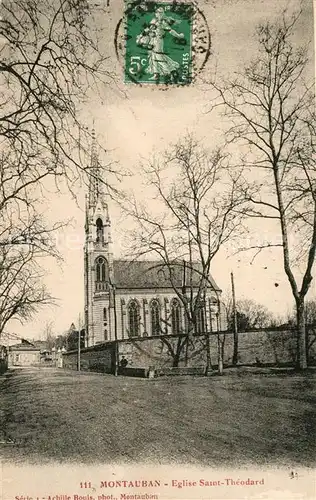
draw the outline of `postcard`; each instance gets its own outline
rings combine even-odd
[[[0,397],[1,500],[128,500],[315,499],[316,431],[315,405],[316,357],[316,292],[314,275],[316,254],[314,9],[310,0],[2,0],[0,23],[1,68],[0,133]]]

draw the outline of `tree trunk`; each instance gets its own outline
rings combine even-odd
[[[309,343],[309,329],[307,324],[306,326],[306,317],[305,320],[305,340],[306,358],[306,363],[308,367],[309,365],[309,350],[310,352]]]
[[[211,368],[211,364],[210,345],[210,334],[208,333],[207,332],[205,336],[206,350],[206,363],[205,372],[205,376],[208,376],[209,372]]]
[[[189,340],[189,333],[186,338],[185,347],[185,367],[189,366],[188,365],[188,356]]]
[[[223,344],[224,344],[221,338],[220,337],[221,333],[217,335],[218,341],[218,373],[219,375],[223,375],[223,361],[224,353]]]
[[[238,333],[237,329],[234,329],[233,338],[233,353],[232,364],[233,366],[237,366],[238,362]]]
[[[172,367],[177,368],[179,365],[180,360],[182,352],[184,347],[186,348],[187,344],[188,337],[187,336],[183,339],[180,337],[178,337],[177,345],[176,350],[173,355],[173,360]],[[186,351],[185,354],[185,366],[187,366],[186,361]]]
[[[118,342],[119,341],[115,340],[114,353],[114,375],[117,376],[118,376],[119,364],[119,347]]]
[[[188,365],[189,349],[190,338],[191,340],[193,333],[194,335],[194,323],[192,322],[193,321],[189,319],[188,318],[186,327],[187,331],[187,336],[185,346],[185,367],[189,366]]]
[[[179,365],[180,358],[181,352],[181,338],[179,337],[178,339],[176,351],[173,357],[172,367],[175,368],[177,368]]]
[[[297,332],[296,355],[296,370],[303,370],[307,368],[306,345],[306,334],[305,317],[304,302],[304,298],[300,298],[300,299],[296,301],[297,325]]]
[[[233,306],[233,329],[234,327],[233,334],[233,355],[232,362],[233,366],[236,366],[238,362],[238,330],[237,319],[236,298],[235,293],[234,276],[232,272],[231,275],[232,294]]]
[[[179,356],[177,352],[172,361],[172,366],[173,368],[177,368],[179,365]]]

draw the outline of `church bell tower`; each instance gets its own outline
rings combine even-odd
[[[106,184],[103,177],[102,168],[99,162],[96,146],[95,132],[93,129],[92,136],[91,161],[89,177],[89,189],[86,201],[85,239],[84,256],[84,276],[85,298],[85,342],[88,347],[111,340],[111,322],[110,295],[113,282],[113,262],[111,232],[111,225],[108,206],[109,196]]]

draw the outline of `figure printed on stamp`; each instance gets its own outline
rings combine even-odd
[[[176,39],[181,39],[185,44],[185,38],[184,34],[175,30],[172,26],[181,23],[181,21],[174,19],[170,16],[167,16],[163,8],[158,7],[153,18],[150,22],[149,27],[146,27],[136,38],[136,44],[148,50],[148,65],[146,69],[146,73],[151,74],[150,80],[157,80],[161,77],[167,77],[176,75],[180,67],[179,63],[166,54],[164,46],[164,41],[167,34],[168,33]]]
[[[192,35],[193,23],[193,18],[196,13],[190,2],[186,4],[157,1],[139,4],[136,0],[127,9],[125,15],[125,29],[124,36],[125,52],[124,56],[125,62],[125,81],[129,83],[137,83],[142,84],[147,83],[169,85],[186,85],[191,83],[193,71],[192,63],[193,59]]]

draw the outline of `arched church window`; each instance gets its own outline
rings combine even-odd
[[[181,308],[178,299],[173,299],[171,303],[171,319],[172,333],[175,334],[179,334],[181,330]]]
[[[151,334],[154,335],[160,335],[161,333],[161,324],[160,326],[161,320],[160,305],[159,300],[155,299],[151,301],[150,305],[150,309],[151,329]]]
[[[99,282],[104,282],[108,281],[108,264],[107,260],[103,257],[101,257],[101,256],[97,258],[96,263],[96,281]]]
[[[205,333],[206,328],[205,313],[205,308],[203,303],[201,303],[196,312],[196,329],[197,333]]]
[[[135,300],[131,300],[128,307],[128,316],[129,336],[132,337],[139,336],[140,332],[140,310],[138,302]]]
[[[105,308],[103,308],[103,318],[104,326],[108,325],[107,324],[107,309]]]
[[[104,227],[103,222],[101,218],[98,218],[96,222],[97,232],[96,242],[99,243],[103,243],[104,241]]]

